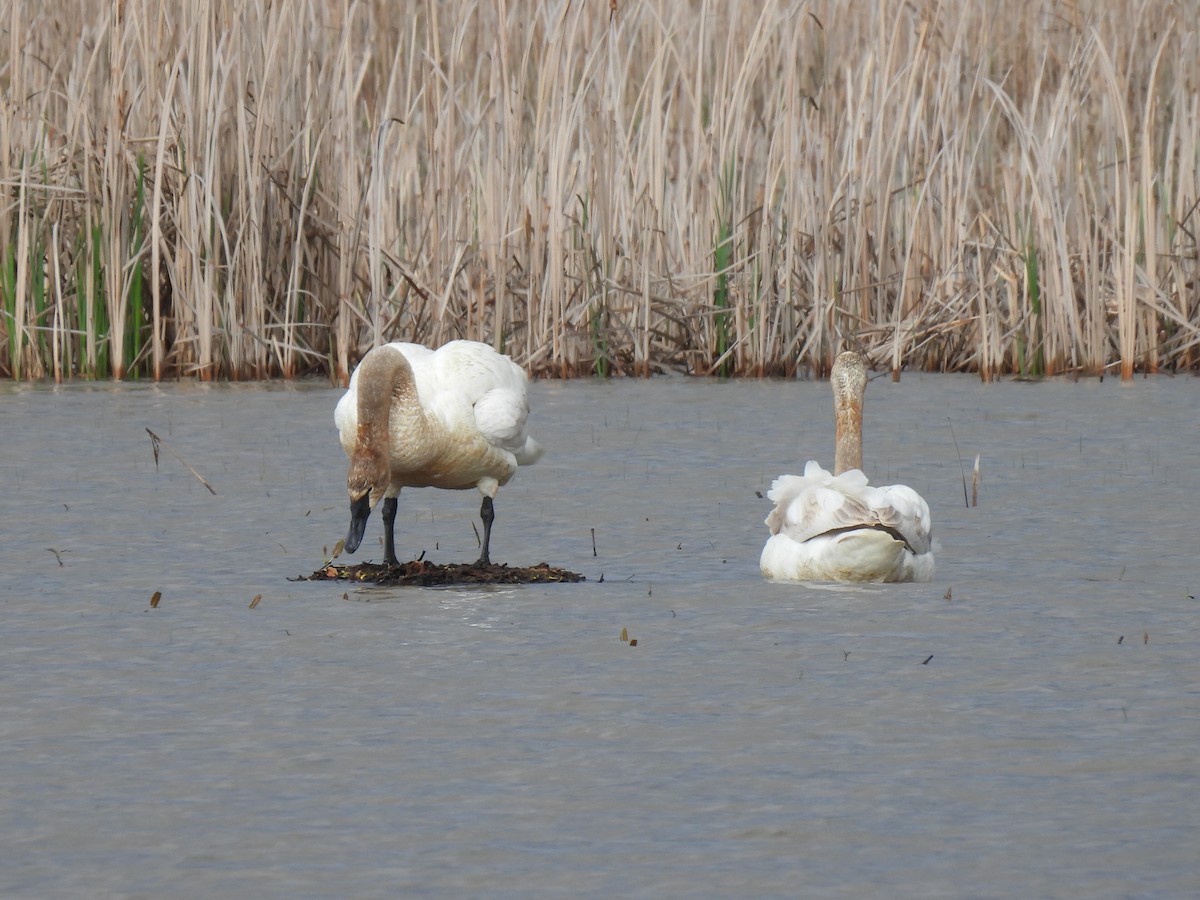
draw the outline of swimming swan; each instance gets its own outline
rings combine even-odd
[[[336,406],[334,418],[349,464],[347,483],[351,504],[351,522],[344,549],[355,553],[362,540],[370,512],[382,498],[386,565],[398,565],[393,533],[398,494],[403,487],[476,488],[484,495],[480,513],[484,528],[479,565],[490,564],[489,547],[496,491],[510,480],[519,465],[534,464],[543,450],[525,429],[528,415],[527,374],[510,359],[482,343],[457,339],[435,350],[413,343],[393,342],[369,351],[352,375],[348,389]]]
[[[767,495],[776,505],[765,521],[771,532],[760,558],[760,568],[766,579],[780,581],[927,582],[933,579],[934,563],[929,507],[916,491],[906,485],[871,486],[862,470],[862,407],[867,378],[866,361],[859,352],[847,351],[837,356],[831,375],[835,404],[836,431],[835,468],[833,475],[814,461],[807,462],[803,476],[785,475],[776,479]]]

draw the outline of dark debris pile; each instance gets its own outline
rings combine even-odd
[[[395,566],[370,563],[337,566],[329,564],[307,576],[301,576],[300,580],[331,580],[390,585],[436,586],[441,585],[516,584],[579,582],[586,580],[583,575],[550,566],[545,562],[529,567],[512,567],[504,564],[478,565],[474,563],[460,564],[439,564],[422,560],[415,560]]]

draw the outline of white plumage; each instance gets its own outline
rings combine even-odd
[[[352,375],[347,393],[337,402],[334,417],[342,445],[350,460],[347,484],[351,502],[351,524],[345,547],[353,553],[361,542],[370,511],[384,499],[385,563],[395,566],[394,529],[397,497],[402,487],[478,488],[483,495],[481,517],[485,526],[479,563],[488,564],[494,498],[500,486],[508,482],[519,466],[534,463],[543,451],[528,432],[527,374],[510,359],[482,343],[459,340],[433,350],[415,343],[393,342],[370,351]]]
[[[931,519],[927,503],[907,485],[871,486],[861,468],[862,399],[866,383],[866,364],[860,353],[849,352],[838,355],[832,375],[838,433],[834,475],[812,460],[806,464],[803,476],[785,475],[775,480],[767,496],[776,505],[765,521],[771,533],[760,556],[760,569],[766,578],[779,581],[926,582],[933,579],[934,565]]]

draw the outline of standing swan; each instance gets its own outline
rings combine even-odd
[[[836,432],[835,471],[832,475],[815,461],[807,462],[803,476],[785,475],[776,479],[767,495],[776,505],[765,521],[772,533],[760,556],[760,568],[766,579],[780,581],[931,582],[934,572],[930,512],[924,499],[907,485],[871,486],[862,471],[862,407],[867,378],[866,361],[859,352],[847,351],[837,356],[831,375],[835,404]]]
[[[490,564],[489,547],[497,489],[510,480],[519,465],[534,464],[543,450],[525,429],[528,415],[527,376],[512,360],[481,343],[457,339],[435,350],[413,343],[393,342],[371,350],[354,371],[348,389],[336,406],[334,420],[349,461],[347,483],[351,504],[351,522],[344,549],[355,553],[362,540],[370,512],[382,497],[386,565],[398,566],[393,533],[398,494],[403,487],[476,488],[484,495],[480,513],[484,528],[479,566]]]

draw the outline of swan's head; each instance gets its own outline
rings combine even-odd
[[[377,449],[360,445],[351,458],[347,479],[348,494],[350,499],[351,519],[349,531],[345,543],[346,552],[354,553],[362,542],[370,512],[384,495],[390,481],[390,472],[386,456]]]
[[[861,408],[868,375],[865,358],[859,351],[851,350],[840,353],[835,360],[830,376],[836,402],[839,407],[845,404],[854,404]]]

